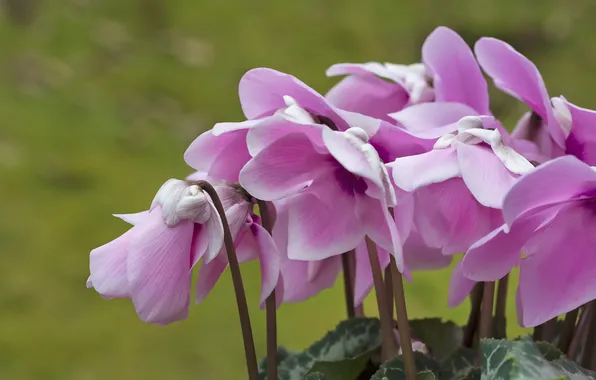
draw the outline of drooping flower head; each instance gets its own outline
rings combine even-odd
[[[131,215],[122,215],[121,218],[132,223],[133,227],[115,240],[93,250],[90,255],[90,276],[88,285],[107,298],[131,298],[139,317],[144,321],[157,324],[166,324],[186,318],[189,305],[192,267],[202,258],[208,263],[215,258],[223,243],[223,225],[211,200],[198,186],[179,180],[171,179],[164,184],[157,193],[149,211]]]

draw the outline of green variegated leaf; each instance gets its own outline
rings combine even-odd
[[[573,362],[569,361],[555,348],[544,342],[536,343],[526,339],[514,341],[488,339],[481,342],[483,357],[482,380],[519,380],[542,379],[547,380],[564,379],[581,380],[596,379],[596,373],[583,369]]]
[[[464,347],[460,347],[441,362],[438,379],[443,380],[458,380],[465,379],[472,370],[476,367],[475,363],[476,357],[476,350]]]
[[[381,365],[378,371],[373,376],[370,380],[404,380],[406,379],[405,375],[404,364],[402,356],[398,356]],[[420,352],[414,352],[416,367],[416,369],[424,375],[428,372],[434,376],[431,378],[427,377],[425,378],[434,379],[439,370],[439,363],[429,356]]]
[[[381,341],[379,320],[375,318],[354,318],[340,323],[335,330],[331,331],[322,339],[303,352],[293,353],[287,353],[284,359],[278,362],[278,380],[303,380],[311,370],[319,372],[325,376],[325,380],[333,380],[341,376],[341,380],[351,380],[356,379],[366,366],[370,357],[380,346]],[[266,380],[266,361],[262,361],[261,365],[260,380]]]
[[[409,322],[416,338],[426,345],[430,351],[438,360],[442,360],[448,356],[460,346],[463,338],[463,332],[461,327],[450,321],[443,321],[439,318],[428,318],[424,319],[416,319]]]

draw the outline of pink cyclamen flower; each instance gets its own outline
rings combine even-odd
[[[530,158],[540,162],[566,154],[571,154],[592,165],[596,164],[596,130],[593,125],[596,121],[596,111],[581,108],[569,102],[563,96],[550,98],[542,77],[534,64],[510,45],[497,39],[491,38],[482,38],[475,44],[475,52],[481,66],[488,75],[492,77],[496,86],[511,95],[526,103],[532,111],[525,114],[518,123],[513,133],[513,137],[517,140],[524,139],[532,140],[537,144],[539,153]]]
[[[254,199],[243,189],[237,184],[230,184],[224,181],[217,181],[210,179],[222,203],[234,242],[239,263],[243,263],[258,259],[261,270],[261,282],[260,307],[264,305],[266,299],[274,290],[278,284],[280,275],[280,263],[281,259],[275,243],[270,235],[261,225],[261,218],[253,213]],[[223,247],[213,260],[203,262],[199,269],[196,292],[196,300],[198,304],[206,298],[229,263],[225,247]],[[205,177],[205,173],[194,173],[188,179],[201,179]],[[278,303],[282,300],[280,292]],[[281,286],[277,291],[282,291]]]
[[[518,292],[518,312],[522,326],[532,327],[570,311],[596,298],[596,257],[593,250],[596,245],[596,170],[572,156],[564,156],[545,163],[520,179],[512,188],[506,198],[503,207],[505,225],[496,229],[472,246],[462,261],[463,274],[470,279],[477,281],[495,281],[504,276],[516,265],[520,265],[520,276]]]
[[[499,211],[506,193],[520,175],[534,168],[525,158],[503,143],[503,139],[499,129],[485,129],[482,125],[494,125],[495,121],[491,116],[463,118],[457,125],[457,130],[446,134],[437,141],[433,150],[419,155],[399,158],[389,165],[396,185],[404,190],[414,192],[415,206],[414,220],[425,242],[432,247],[442,247],[444,255],[464,252],[478,239],[502,223]]]
[[[135,225],[131,229],[115,240],[93,250],[90,255],[90,276],[87,287],[92,287],[105,298],[131,298],[138,315],[143,321],[158,324],[166,324],[186,318],[189,306],[192,267],[203,257],[206,263],[215,258],[223,243],[223,226],[211,199],[197,186],[178,180],[173,179],[166,181],[157,193],[149,211],[119,217]]]
[[[454,31],[445,27],[437,27],[427,38],[422,47],[422,62],[410,65],[370,62],[362,64],[335,64],[326,71],[328,76],[349,75],[328,92],[327,97],[331,103],[343,109],[364,114],[381,119],[390,120],[387,116],[411,105],[434,101],[441,102],[460,103],[466,105],[476,112],[482,114],[489,114],[489,106],[487,85],[485,80],[471,50],[464,40]]]

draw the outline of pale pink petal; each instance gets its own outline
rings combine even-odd
[[[519,176],[508,171],[503,164],[490,148],[480,145],[471,145],[463,143],[457,143],[456,150],[462,177],[466,185],[474,196],[482,205],[495,208],[501,208],[503,203],[504,198]]]
[[[253,157],[269,146],[274,142],[288,135],[297,133],[305,135],[310,141],[317,152],[321,153],[326,152],[322,138],[322,130],[329,127],[319,124],[311,124],[297,123],[287,119],[281,115],[277,114],[268,118],[266,121],[260,123],[249,131],[247,138],[247,144],[249,152]]]
[[[407,105],[409,98],[408,94],[402,86],[388,82],[382,79],[372,75],[354,75],[344,78],[332,88],[325,96],[331,104],[341,109],[359,113],[391,122],[394,120],[387,115],[401,110]]]
[[[421,103],[410,106],[390,115],[393,119],[397,121],[398,125],[414,133],[419,134],[424,133],[423,137],[432,138],[437,138],[446,133],[457,130],[456,126],[450,127],[450,131],[445,131],[443,127],[455,123],[465,116],[474,116],[479,114],[475,110],[465,104],[449,102],[433,102],[431,103]]]
[[[356,247],[364,238],[364,231],[355,214],[356,203],[353,195],[332,182],[315,189],[312,188],[288,202],[289,233],[288,252],[288,258],[302,260],[319,260],[348,251]]]
[[[297,103],[308,111],[318,116],[323,116],[332,120],[340,130],[346,130],[347,126],[343,120],[338,117],[336,113],[328,103],[326,99],[311,88],[293,76],[272,69],[264,68],[257,68],[249,71],[243,76],[240,82],[239,89],[240,100],[245,116],[249,119],[253,119],[271,115],[276,111],[286,107],[283,96],[290,96],[297,101]]]
[[[437,27],[426,39],[422,47],[422,60],[431,71],[433,75],[433,86],[435,90],[435,97],[437,102],[456,102],[467,104],[481,114],[490,114],[487,83],[469,46],[456,32],[446,27]]]
[[[396,158],[415,155],[427,152],[432,149],[435,141],[432,139],[424,139],[416,136],[400,127],[384,122],[379,124],[377,131],[371,138],[369,142],[377,151],[382,161],[386,163],[393,162]]]
[[[448,305],[450,307],[455,307],[462,303],[468,296],[476,283],[473,281],[465,277],[462,272],[462,264],[460,261],[455,267],[452,274],[449,286]]]
[[[441,269],[449,266],[452,260],[452,256],[444,255],[441,249],[430,247],[424,242],[420,234],[415,227],[410,233],[403,247],[403,251],[405,266],[408,271],[421,271]]]
[[[442,248],[444,253],[449,255],[465,252],[476,241],[494,229],[503,224],[503,221],[500,210],[490,208],[480,205],[471,194],[461,178],[454,178],[441,183],[435,184],[419,189],[414,193],[415,205],[415,223],[424,241],[429,247]]]
[[[313,261],[307,261],[291,260],[287,257],[288,237],[288,225],[289,221],[288,214],[287,201],[276,202],[277,215],[276,222],[273,229],[273,238],[280,254],[281,262],[281,277],[283,277],[283,298],[284,302],[301,302],[317,294],[323,290],[333,286],[341,269],[341,261],[340,256],[335,256],[319,261],[319,268],[314,278],[309,278],[308,273],[308,269]]]
[[[146,220],[140,224],[131,238],[127,263],[127,271],[130,284],[130,293],[138,315],[144,321],[157,324],[166,324],[186,318],[188,311],[190,295],[191,271],[191,250],[193,231],[193,223],[189,221],[182,221],[174,227],[167,227],[162,218],[160,206],[151,211]]]
[[[402,239],[407,239],[411,232],[415,227],[413,221],[414,211],[414,198],[411,193],[407,193],[407,194],[401,197],[399,202],[393,209],[395,223],[397,228],[398,234]]]
[[[565,156],[550,161],[541,165],[530,173],[520,178],[507,195],[504,202],[503,213],[506,222],[510,225],[518,217],[534,208],[567,200],[585,193],[596,188],[596,171],[572,156]]]
[[[355,307],[361,304],[372,289],[374,285],[369,256],[365,242],[363,241],[356,249],[356,262],[355,283],[354,285],[355,289],[354,293]],[[378,257],[381,268],[384,269],[390,264],[390,254],[386,251],[384,249],[378,248]]]
[[[385,203],[373,198],[364,195],[356,195],[356,212],[359,220],[366,235],[381,248],[393,254],[396,259],[398,269],[402,272],[404,267],[402,247],[402,240],[398,232],[395,222],[389,213]]]
[[[135,225],[139,223],[147,217],[149,213],[148,209],[147,211],[137,212],[139,213],[127,214],[114,214],[112,215],[134,226]]]
[[[518,122],[512,133],[513,141],[512,146],[530,160],[542,163],[550,159],[563,155],[565,152],[552,138],[545,121],[541,120],[537,122],[532,121],[532,112],[527,112]],[[527,149],[529,144],[533,144],[532,150],[523,152],[520,148],[520,144],[524,144]]]
[[[129,284],[127,274],[127,263],[128,249],[131,238],[134,234],[133,228],[114,240],[91,251],[90,256],[90,274],[88,286],[91,285],[102,297],[109,298],[119,298],[130,297]]]
[[[374,75],[388,79],[392,79],[390,73],[386,66],[378,62],[368,62],[360,64],[356,63],[342,63],[333,65],[326,70],[326,75],[330,77],[335,76],[350,75],[367,76]]]
[[[222,248],[224,239],[224,231],[221,219],[213,203],[210,200],[209,205],[211,209],[211,216],[207,222],[203,226],[204,233],[202,234],[201,239],[205,239],[207,242],[207,247],[205,251],[204,260],[209,261],[216,257]]]
[[[266,299],[274,290],[278,282],[280,270],[280,255],[274,242],[273,239],[265,229],[254,222],[251,226],[251,231],[255,238],[258,246],[260,269],[261,267],[261,282],[260,305],[264,305]]]
[[[410,192],[422,187],[435,183],[439,183],[449,179],[461,176],[458,158],[455,150],[451,148],[444,149],[434,149],[426,153],[413,156],[399,157],[393,162],[386,165],[391,168],[393,179],[396,185],[402,189]]]
[[[214,137],[215,136],[219,136],[223,134],[240,130],[248,130],[261,123],[262,122],[267,120],[267,118],[263,118],[261,119],[247,120],[240,122],[222,122],[215,124],[211,130]]]
[[[523,327],[533,327],[572,310],[586,303],[596,299],[596,256],[594,252],[596,241],[593,232],[596,228],[596,219],[592,210],[579,207],[570,207],[564,212],[558,215],[551,225],[539,232],[544,235],[541,251],[521,261],[519,286],[521,302],[523,306]]]
[[[323,129],[323,140],[331,155],[348,171],[356,175],[370,180],[380,188],[383,188],[382,181],[378,171],[375,170],[367,160],[362,151],[349,142],[343,132],[335,131],[328,129]]]
[[[304,188],[320,175],[329,170],[328,159],[316,152],[308,138],[301,134],[291,134],[279,139],[262,151],[245,165],[240,174],[240,184],[252,195],[263,200],[274,200],[283,198],[296,193]]]
[[[477,281],[495,281],[503,277],[510,272],[512,268],[518,264],[521,258],[522,247],[536,226],[530,223],[522,223],[515,223],[509,232],[505,232],[505,225],[494,230],[472,245],[462,260],[463,273],[468,278]]]
[[[184,155],[185,160],[188,165],[197,170],[207,173],[212,177],[233,182],[238,181],[238,176],[241,169],[251,157],[246,146],[246,138],[247,130],[243,129],[214,136],[212,131],[205,132],[195,139],[188,148]]]
[[[534,64],[508,44],[497,39],[484,37],[476,42],[475,51],[478,61],[483,69],[494,81],[496,86],[511,95],[523,101],[547,122],[547,126],[552,137],[559,146],[564,146],[565,136],[553,114],[550,100],[543,80],[538,70]]]
[[[200,303],[203,301],[213,288],[215,284],[227,267],[228,264],[227,259],[222,260],[218,256],[217,258],[208,263],[203,262],[200,266],[196,286],[195,302]]]

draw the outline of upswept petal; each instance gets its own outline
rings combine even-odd
[[[203,262],[199,268],[196,286],[195,303],[201,303],[211,291],[220,277],[228,266],[227,259],[217,257],[209,263]]]
[[[517,179],[518,176],[507,170],[501,161],[490,148],[479,145],[471,145],[463,143],[456,143],[457,156],[462,178],[470,191],[481,204],[488,207],[501,208],[503,203],[504,198]]]
[[[484,37],[478,40],[475,45],[475,51],[479,64],[493,80],[496,86],[511,95],[523,101],[547,122],[547,127],[553,139],[559,146],[563,147],[565,139],[563,131],[554,116],[548,94],[543,80],[538,70],[534,64],[510,45],[495,38]]]
[[[459,161],[455,150],[450,147],[445,149],[435,149],[425,153],[413,156],[407,156],[398,158],[387,166],[391,168],[393,180],[398,187],[402,189],[410,192],[431,184],[438,183],[461,176]]]
[[[596,111],[579,107],[565,100],[565,102],[571,114],[572,122],[572,127],[571,132],[567,139],[566,145],[567,145],[566,154],[572,154],[584,162],[592,166],[596,165]]]
[[[372,75],[351,75],[343,79],[333,87],[330,90],[325,96],[331,104],[343,110],[359,113],[390,122],[394,120],[387,115],[396,112],[402,109],[407,105],[409,98],[408,93],[399,85],[391,83]]]
[[[279,139],[263,150],[246,164],[240,173],[240,184],[252,195],[263,200],[277,200],[292,195],[303,189],[312,182],[315,178],[329,170],[328,160],[322,155],[316,152],[310,140],[304,135],[295,133]]]
[[[114,216],[134,226],[134,225],[138,224],[148,216],[149,212],[148,210],[140,212],[131,214],[113,214],[113,217]]]
[[[515,219],[534,208],[563,201],[582,195],[587,192],[596,189],[596,172],[587,165],[573,156],[565,156],[550,161],[541,165],[533,171],[521,177],[511,189],[505,198],[503,205],[503,214],[507,224],[511,225]]]
[[[423,271],[441,269],[449,266],[452,260],[452,256],[444,255],[440,249],[431,247],[425,244],[418,230],[414,227],[410,233],[404,244],[403,249],[404,260],[407,271]]]
[[[540,251],[522,260],[520,267],[520,280],[519,287],[521,303],[523,306],[522,327],[532,327],[570,311],[596,298],[596,257],[593,252],[596,242],[593,232],[596,228],[596,218],[591,210],[578,207],[570,207],[557,216],[549,227],[537,232],[543,235],[542,244]]]
[[[430,103],[423,103],[415,104],[395,113],[388,115],[392,118],[397,121],[398,126],[402,127],[418,136],[426,138],[437,138],[446,133],[457,130],[457,126],[445,127],[458,121],[465,116],[474,116],[479,114],[474,109],[467,105],[461,103],[447,102],[434,102]]]
[[[435,97],[437,102],[455,102],[467,104],[481,114],[490,114],[487,83],[469,46],[456,32],[446,27],[437,27],[426,39],[422,47],[422,60],[431,71],[433,75],[433,86],[435,90]]]
[[[127,260],[127,272],[130,285],[130,293],[138,315],[144,321],[157,324],[166,324],[183,319],[187,316],[190,296],[191,270],[191,249],[193,233],[193,223],[189,221],[182,221],[174,227],[167,227],[162,219],[161,209],[158,205],[149,215],[145,221],[136,228],[129,244],[129,254]]]
[[[296,100],[298,104],[313,114],[326,117],[334,121],[340,130],[346,130],[347,126],[328,103],[326,99],[304,83],[293,76],[272,69],[264,68],[258,68],[248,71],[242,78],[239,85],[239,93],[242,108],[247,119],[253,119],[271,115],[277,110],[287,107],[282,96],[290,96]]]
[[[194,140],[184,154],[184,158],[187,164],[196,170],[207,173],[209,176],[223,180],[234,182],[238,181],[238,175],[241,169],[251,157],[246,146],[246,139],[247,129],[242,129],[215,136],[212,131],[206,131]]]

